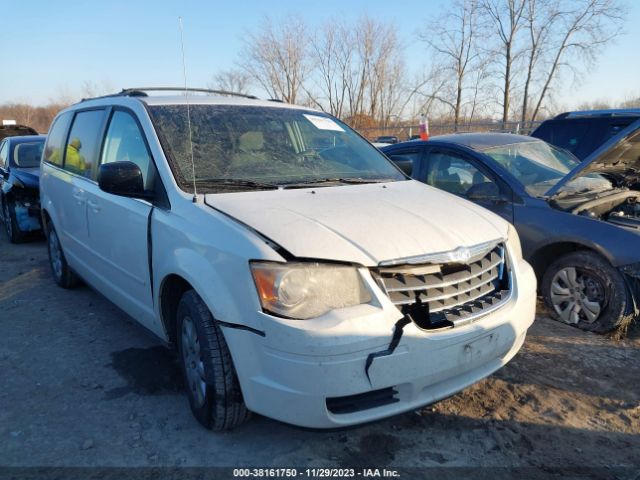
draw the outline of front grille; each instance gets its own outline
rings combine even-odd
[[[465,262],[455,261],[444,263],[426,263],[415,265],[402,265],[378,268],[373,272],[381,286],[395,305],[405,313],[409,313],[417,324],[422,322],[426,328],[439,328],[447,325],[452,326],[471,321],[489,308],[495,308],[509,297],[511,286],[504,244],[500,242],[488,245],[484,248],[475,248],[469,249],[475,256]],[[437,258],[446,258],[446,254],[439,254]],[[454,254],[449,258],[456,258]],[[419,316],[427,317],[418,319]]]

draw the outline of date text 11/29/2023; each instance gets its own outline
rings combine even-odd
[[[233,470],[233,478],[311,478],[311,479],[324,478],[400,478],[399,472],[393,469],[379,468],[306,468],[302,469],[292,468],[242,468]]]

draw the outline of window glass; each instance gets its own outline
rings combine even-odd
[[[8,143],[9,142],[5,141],[0,144],[0,168],[6,168],[7,163],[8,151]]]
[[[492,183],[492,181],[468,161],[456,155],[443,152],[435,152],[430,155],[429,170],[427,177],[427,183],[435,187],[460,196],[466,196],[467,192],[473,187],[486,183]]]
[[[412,148],[414,149],[400,149],[389,152],[387,154],[395,164],[399,167],[408,175],[412,175],[414,166],[416,165],[421,155],[421,149]]]
[[[39,167],[44,145],[44,141],[39,141],[37,142],[20,143],[15,146],[13,153],[13,163],[16,167],[25,168],[35,168]]]
[[[522,183],[529,194],[535,196],[543,195],[560,181],[574,168],[579,164],[579,160],[568,152],[561,150],[541,141],[532,141],[494,147],[484,150],[485,153],[511,173],[516,179]],[[599,190],[604,191],[613,188],[611,182],[599,174],[591,173],[570,182],[565,187],[577,192],[585,189],[594,191]]]
[[[145,143],[143,135],[139,128],[137,123],[132,115],[124,111],[116,110],[113,115],[108,128],[101,160],[102,164],[120,161],[129,161],[137,164],[140,168],[143,176],[145,189],[151,189],[150,180],[153,176],[149,174],[153,165]]]
[[[67,143],[64,164],[65,169],[89,178],[93,178],[93,167],[96,163],[98,152],[100,148],[101,133],[105,112],[104,110],[91,110],[77,113],[72,126]]]
[[[323,113],[295,108],[215,105],[191,105],[190,114],[196,182],[201,190],[216,193],[221,190],[220,180],[240,180],[281,185],[336,179],[362,181],[383,181],[404,180],[404,176],[374,147],[341,122]],[[186,105],[153,105],[148,108],[178,181],[185,190],[189,189],[193,180]]]
[[[62,166],[64,154],[63,148],[69,126],[72,116],[72,112],[67,112],[58,117],[49,131],[44,151],[43,160],[50,163],[60,166]]]

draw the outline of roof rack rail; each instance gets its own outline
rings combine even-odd
[[[228,91],[198,88],[170,87],[138,87],[134,88],[127,88],[123,89],[119,92],[96,97],[84,98],[80,101],[83,102],[88,100],[121,96],[129,96],[138,97],[148,96],[146,92],[159,91],[164,91],[185,92],[183,91],[214,94],[228,96],[240,97],[250,99],[258,99],[258,97],[251,95]]]
[[[573,118],[584,117],[612,117],[619,116],[640,115],[640,108],[630,108],[626,109],[609,109],[595,110],[573,111],[565,112],[558,115],[553,118],[555,119]]]
[[[239,97],[251,99],[257,99],[256,96],[223,90],[219,90],[199,88],[169,87],[138,87],[136,88],[129,88],[123,89],[120,93],[121,95],[136,96],[147,96],[145,92],[150,91],[167,91],[184,92],[182,91],[205,93]]]

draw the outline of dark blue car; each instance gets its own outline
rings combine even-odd
[[[26,135],[24,136],[13,136],[4,138],[0,144],[0,213],[10,242],[16,243],[26,238],[29,233],[41,230],[39,194],[39,174],[40,160],[46,136],[42,135]]]
[[[409,141],[380,149],[406,172],[418,180],[479,204],[496,213],[515,225],[520,237],[524,255],[536,271],[540,290],[550,311],[556,319],[590,331],[603,332],[618,328],[624,329],[638,313],[640,280],[640,122],[636,122],[589,155],[582,163],[569,152],[532,137],[497,133],[459,134],[439,136],[427,141]]]

